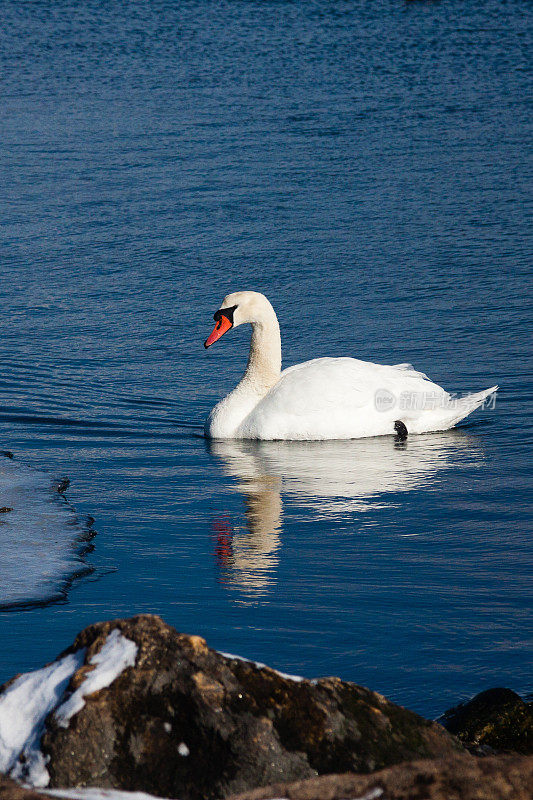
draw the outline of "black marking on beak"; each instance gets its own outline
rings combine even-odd
[[[234,305],[234,306],[217,310],[214,315],[213,319],[218,322],[222,316],[226,317],[230,322],[233,326],[233,316],[236,309],[238,305]]]
[[[204,343],[206,349],[210,346],[229,330],[233,327],[233,315],[237,306],[220,309],[214,314],[214,319],[216,323],[214,330]]]

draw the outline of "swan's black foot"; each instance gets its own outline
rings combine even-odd
[[[396,441],[402,442],[406,440],[408,436],[408,432],[407,428],[403,422],[397,419],[394,424],[394,428],[396,432]]]

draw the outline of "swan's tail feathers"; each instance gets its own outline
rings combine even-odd
[[[497,385],[486,390],[466,395],[460,398],[450,398],[450,405],[446,421],[448,428],[455,425],[469,415],[474,411],[484,405],[488,398],[492,396],[499,388]]]
[[[469,394],[459,399],[457,403],[464,404],[465,408],[470,408],[473,410],[479,407],[492,395],[500,388],[496,385],[484,391]]]
[[[499,386],[494,386],[486,390],[458,398],[445,394],[442,398],[445,402],[440,402],[432,408],[427,408],[424,413],[416,415],[412,420],[406,419],[406,424],[410,433],[421,433],[446,430],[451,428],[485,403],[497,390]]]

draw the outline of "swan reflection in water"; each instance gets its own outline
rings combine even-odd
[[[481,457],[477,440],[459,429],[441,433],[416,436],[401,444],[388,437],[320,442],[213,440],[208,443],[208,450],[221,461],[225,475],[238,479],[235,490],[242,494],[245,502],[246,526],[233,526],[228,516],[219,517],[214,523],[216,561],[223,581],[250,599],[260,597],[275,583],[281,543],[283,504],[293,500],[309,509],[310,516],[316,519],[332,519],[360,514],[398,504],[398,498],[391,498],[390,494],[428,487],[439,473],[461,463],[478,461]]]

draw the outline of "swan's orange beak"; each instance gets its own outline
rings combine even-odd
[[[225,316],[221,315],[216,324],[212,332],[203,344],[206,349],[223,336],[232,326],[232,322]]]

